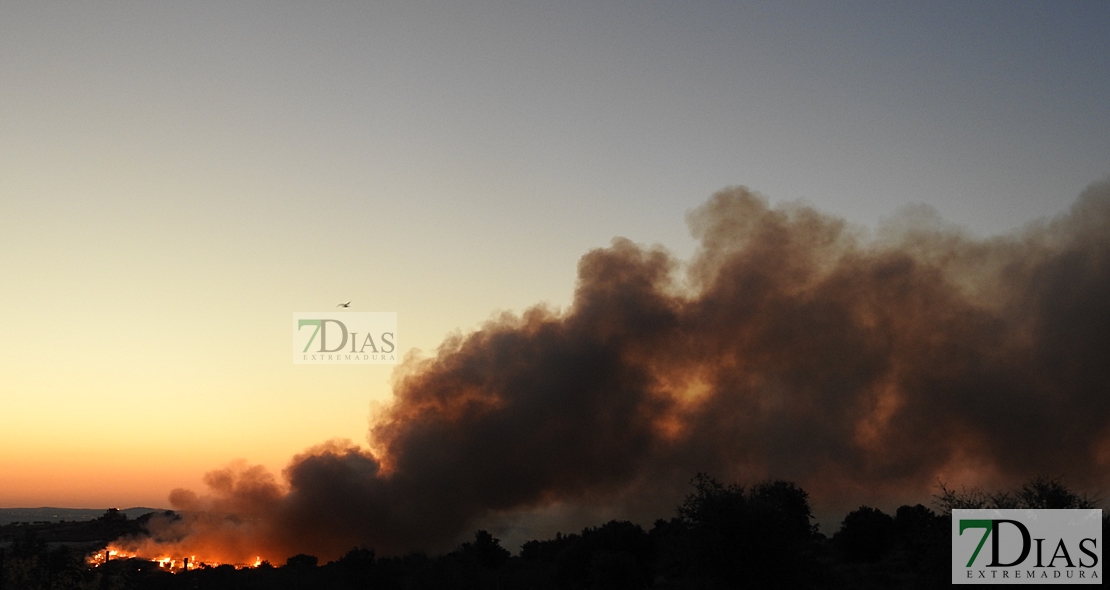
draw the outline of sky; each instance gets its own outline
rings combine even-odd
[[[1110,4],[1103,2],[474,2],[451,5],[424,2],[52,3],[14,1],[0,4],[0,308],[6,310],[0,356],[0,506],[165,506],[171,488],[200,488],[207,471],[241,460],[279,472],[297,452],[336,437],[365,443],[372,413],[391,398],[391,366],[294,366],[289,357],[291,313],[329,310],[350,299],[352,310],[397,312],[400,352],[431,355],[448,336],[473,330],[501,312],[570,305],[580,257],[620,236],[641,244],[659,244],[683,260],[696,250],[685,215],[725,187],[743,185],[779,204],[798,201],[871,230],[910,206],[926,205],[975,236],[993,236],[1066,211],[1085,187],[1110,175]]]

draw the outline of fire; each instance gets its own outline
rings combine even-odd
[[[256,557],[252,564],[224,562],[207,558],[199,561],[195,555],[183,556],[170,556],[166,555],[150,556],[127,550],[113,544],[111,544],[105,548],[91,554],[86,558],[86,562],[89,566],[98,567],[110,561],[130,559],[139,559],[156,563],[160,569],[173,573],[200,568],[211,568],[226,565],[230,565],[236,569],[253,568],[259,567],[263,562],[260,556]]]

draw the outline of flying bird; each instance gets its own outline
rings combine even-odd
[[[336,307],[341,307],[346,308],[350,307],[351,300],[347,302],[338,304],[337,305]]]

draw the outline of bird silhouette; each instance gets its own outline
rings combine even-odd
[[[351,301],[349,301],[345,303],[341,303],[336,306],[337,307],[349,308],[350,306]]]

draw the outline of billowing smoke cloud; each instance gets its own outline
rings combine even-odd
[[[873,237],[805,206],[775,207],[742,187],[722,191],[688,216],[700,251],[684,265],[659,248],[645,248],[622,239],[582,256],[574,302],[565,312],[540,307],[491,321],[479,331],[447,340],[433,358],[407,360],[394,374],[394,401],[370,427],[370,450],[335,441],[297,456],[284,472],[285,485],[257,468],[239,467],[209,474],[210,496],[175,491],[176,508],[208,510],[208,520],[188,519],[163,529],[161,542],[186,554],[208,551],[242,562],[308,552],[329,559],[358,544],[389,554],[451,543],[492,515],[550,505],[618,504],[667,516],[697,470],[748,481],[768,477],[795,480],[819,502],[851,501],[883,494],[927,493],[939,478],[950,483],[1011,483],[1034,474],[1064,475],[1074,486],[1104,485],[1110,460],[1110,184],[1085,190],[1068,214],[1005,236],[980,241],[922,215],[908,214]]]

